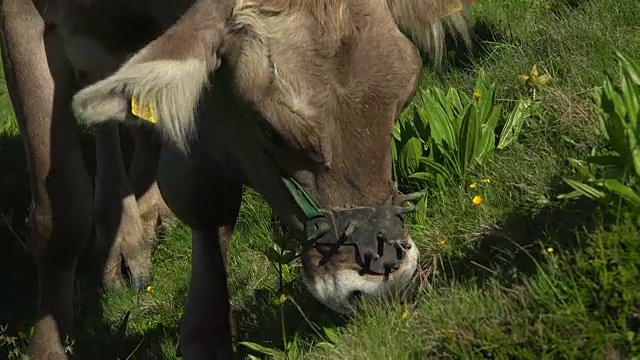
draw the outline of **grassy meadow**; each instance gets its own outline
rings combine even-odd
[[[591,98],[593,90],[602,87],[608,73],[617,79],[617,50],[636,61],[640,60],[640,2],[636,0],[475,0],[471,7],[475,23],[475,47],[470,55],[454,45],[441,72],[434,72],[426,65],[421,87],[453,88],[471,98],[483,99],[474,86],[481,71],[495,86],[495,103],[509,114],[521,98],[530,101],[529,113],[518,135],[507,147],[490,152],[482,161],[448,180],[443,176],[410,177],[416,166],[402,153],[396,167],[404,176],[401,186],[427,192],[410,221],[413,238],[421,250],[421,270],[415,281],[416,291],[408,301],[385,304],[364,303],[357,317],[339,316],[316,302],[297,279],[297,262],[277,266],[269,257],[278,229],[268,207],[258,194],[248,188],[230,250],[229,286],[243,344],[236,344],[240,358],[342,359],[640,359],[640,210],[614,196],[598,201],[588,197],[557,198],[574,190],[565,179],[578,179],[583,169],[574,165],[596,154],[592,150],[612,152],[598,122],[598,108]],[[87,257],[80,263],[76,295],[76,338],[72,351],[87,359],[175,359],[179,323],[184,306],[190,269],[190,229],[178,223],[163,231],[153,253],[154,279],[148,291],[138,294],[130,290],[97,293],[86,286]],[[36,285],[34,263],[26,249],[24,217],[30,199],[24,154],[4,84],[0,89],[0,322],[0,358],[19,358],[28,341],[35,310]],[[420,93],[400,117],[403,124],[418,124]],[[519,75],[528,75],[534,63],[549,82],[531,85],[517,81]],[[93,144],[89,133],[81,132],[88,165],[92,169]],[[625,173],[619,177],[630,188],[639,189],[640,178]],[[501,119],[496,128],[496,135],[506,126]],[[427,147],[426,129],[419,136]]]

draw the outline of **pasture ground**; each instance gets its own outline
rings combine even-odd
[[[535,64],[553,80],[535,95],[541,102],[540,113],[529,120],[515,145],[496,153],[466,181],[427,201],[426,225],[413,227],[413,237],[422,252],[422,271],[417,280],[419,289],[409,302],[384,305],[367,304],[356,318],[339,317],[317,303],[296,280],[287,292],[290,299],[279,305],[278,272],[264,254],[277,231],[268,208],[257,193],[247,191],[230,252],[230,289],[242,340],[281,350],[286,337],[289,358],[322,359],[412,359],[443,358],[468,359],[640,359],[640,236],[634,214],[621,214],[613,219],[602,207],[587,200],[567,202],[555,199],[558,194],[569,191],[560,178],[574,174],[566,158],[584,158],[602,139],[588,94],[616,66],[614,50],[619,49],[633,59],[640,59],[640,1],[631,0],[476,0],[471,4],[476,23],[477,49],[470,58],[458,51],[440,74],[425,68],[423,84],[433,83],[471,93],[479,68],[498,84],[497,94],[506,107],[525,91],[515,78]],[[73,351],[89,359],[174,359],[190,268],[190,230],[178,223],[163,233],[153,254],[154,278],[150,291],[139,294],[127,290],[95,294],[85,283],[87,258],[80,265],[76,296],[76,337]],[[0,359],[19,352],[24,343],[17,335],[22,331],[28,337],[35,310],[35,274],[33,260],[24,247],[24,216],[29,197],[24,155],[4,84],[0,94],[0,325],[9,324],[1,336],[17,338],[16,344],[0,347]],[[82,132],[90,168],[93,149],[89,133]],[[264,356],[237,344],[242,356]],[[476,207],[470,198],[480,194],[485,201]],[[130,313],[125,330],[120,327],[126,314]],[[469,189],[470,182],[478,182],[477,189]]]

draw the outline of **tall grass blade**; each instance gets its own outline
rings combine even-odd
[[[627,186],[626,186],[617,180],[613,179],[608,179],[603,182],[604,186],[611,191],[620,196],[630,203],[636,207],[640,207],[640,196],[634,190]]]
[[[606,197],[605,193],[592,187],[581,182],[570,179],[564,178],[563,180],[570,186],[575,190],[592,199],[596,200],[600,200]]]
[[[481,130],[477,115],[478,113],[476,107],[468,105],[463,112],[458,142],[459,143],[458,154],[458,162],[460,169],[460,174],[462,178],[471,167],[475,157],[476,147],[479,145],[481,136]]]
[[[520,133],[523,125],[530,116],[530,109],[531,101],[520,99],[515,109],[510,114],[502,130],[497,148],[502,150],[516,140]]]

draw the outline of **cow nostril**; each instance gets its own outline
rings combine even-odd
[[[357,301],[363,297],[363,292],[358,290],[355,290],[350,293],[348,297],[349,301],[352,303]]]

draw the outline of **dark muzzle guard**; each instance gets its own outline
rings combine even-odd
[[[364,270],[376,274],[385,275],[398,270],[402,261],[406,255],[406,250],[411,249],[411,244],[404,240],[406,236],[402,216],[413,209],[392,205],[383,206],[374,206],[358,207],[326,213],[323,217],[312,219],[306,222],[305,229],[308,244],[325,245],[354,246],[356,250],[357,259]]]

